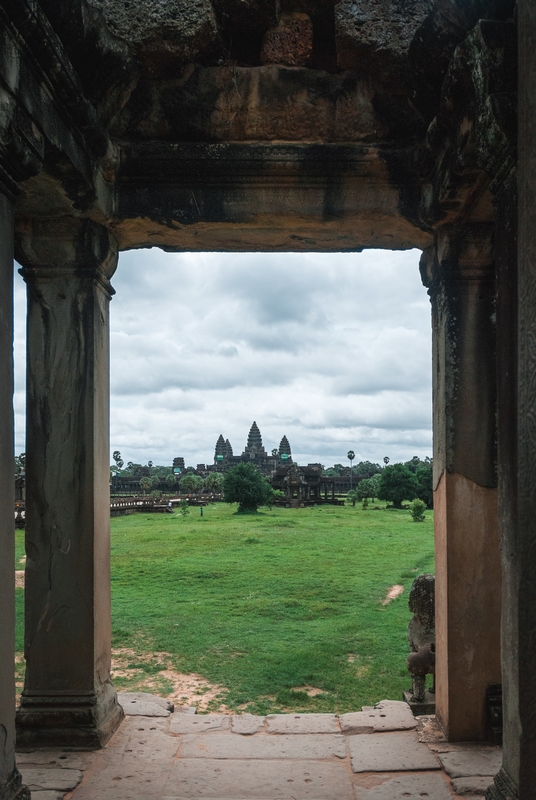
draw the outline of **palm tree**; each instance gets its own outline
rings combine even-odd
[[[355,458],[355,454],[353,450],[349,450],[347,454],[347,457],[350,461],[350,492],[352,489],[352,463]]]

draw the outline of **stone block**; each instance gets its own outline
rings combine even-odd
[[[313,49],[313,28],[311,18],[306,14],[300,13],[282,14],[277,26],[268,30],[265,34],[260,57],[261,64],[278,64],[296,67],[304,67],[309,65],[312,59]]]
[[[249,737],[230,736],[224,733],[213,732],[208,736],[185,736],[180,751],[181,758],[250,759],[325,759],[334,757],[345,758],[346,754],[345,738],[338,734],[282,734],[277,736],[261,735]]]
[[[32,792],[42,790],[54,790],[66,792],[75,788],[82,781],[83,774],[80,770],[72,769],[50,768],[33,768],[21,766],[20,770],[22,777],[22,782],[28,786]]]
[[[479,776],[492,776],[499,772],[502,764],[502,751],[499,749],[467,749],[467,750],[444,753],[437,754],[444,769],[451,778],[457,778]]]
[[[230,798],[234,800],[273,800],[277,798],[295,798],[299,800],[345,800],[353,797],[351,780],[343,763],[283,760],[252,760],[240,762],[232,760],[196,759],[181,758],[176,762],[165,786],[162,800],[174,800]]]
[[[252,735],[262,730],[266,719],[264,716],[260,716],[249,714],[244,714],[231,717],[231,728],[232,732],[244,735]]]
[[[64,796],[64,792],[62,791],[49,790],[39,791],[33,791],[31,793],[33,800],[63,800]]]
[[[402,701],[394,701],[384,700],[372,708],[364,707],[362,712],[352,712],[341,715],[339,719],[342,732],[350,734],[373,733],[385,731],[408,730],[416,729],[418,723],[407,704]]]
[[[425,692],[425,700],[422,702],[411,701],[412,691],[404,691],[403,694],[404,700],[408,705],[412,713],[416,716],[431,715],[435,714],[435,694],[428,691]]]
[[[336,715],[332,714],[322,714],[272,714],[267,716],[267,733],[272,734],[335,734],[340,732]]]
[[[409,48],[417,30],[429,11],[429,3],[425,0],[407,0],[403,3],[394,3],[390,0],[342,0],[335,7],[336,44],[338,65],[342,68],[376,75],[386,82],[393,79],[399,82],[407,62]]]
[[[163,698],[145,693],[118,693],[118,701],[127,716],[168,717],[174,708],[173,703]]]
[[[416,775],[399,776],[368,790],[360,790],[358,794],[359,800],[420,800],[424,797],[428,800],[452,800],[452,796],[443,777],[439,774],[423,774]]]
[[[452,787],[456,795],[466,796],[485,795],[486,791],[493,783],[493,776],[474,776],[470,777],[458,778],[452,781]]]
[[[215,14],[210,0],[175,0],[171,3],[148,0],[90,0],[91,4],[101,9],[111,31],[144,55],[154,52],[161,60],[168,61],[172,58],[184,61],[189,61],[202,53],[206,55],[215,49],[219,43],[218,27]]]
[[[420,743],[416,734],[412,732],[404,732],[402,733],[384,733],[353,737],[349,739],[352,770],[356,772],[384,772],[414,770],[428,770],[439,769],[438,760],[425,744]]]
[[[169,729],[169,732],[173,734],[201,734],[208,731],[227,730],[230,725],[230,716],[226,715],[194,715],[175,712],[172,716]]]
[[[16,759],[18,768],[23,766],[34,767],[51,767],[64,769],[85,770],[95,757],[95,753],[71,752],[66,752],[59,750],[42,750],[21,753],[17,753]]]

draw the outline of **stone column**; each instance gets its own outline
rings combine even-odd
[[[500,682],[500,595],[501,577],[497,513],[496,436],[495,290],[492,233],[488,226],[475,225],[462,230],[442,229],[437,233],[434,254],[424,254],[421,264],[432,302],[433,353],[434,453],[434,489],[436,578],[436,713],[450,741],[483,740],[487,735],[486,708],[486,690],[489,685]]]
[[[30,794],[27,788],[21,786],[21,778],[15,766],[15,688],[14,665],[15,612],[14,602],[15,596],[14,567],[15,554],[14,541],[14,452],[13,429],[13,218],[11,201],[0,192],[0,422],[0,800],[29,800]]]
[[[499,443],[500,511],[503,568],[504,574],[503,613],[503,701],[504,735],[503,766],[487,796],[491,800],[533,800],[536,790],[536,463],[536,136],[536,7],[532,0],[518,0],[519,37],[519,97],[518,176],[505,181],[496,198],[498,226],[499,274],[499,376]],[[516,194],[519,209],[516,215]]]
[[[19,249],[28,296],[28,355],[27,374],[26,623],[25,634],[26,681],[17,718],[18,740],[23,746],[100,747],[109,737],[123,717],[110,678],[111,638],[109,505],[109,301],[113,291],[109,281],[117,265],[117,248],[105,228],[86,220],[61,219],[34,223],[20,233]]]

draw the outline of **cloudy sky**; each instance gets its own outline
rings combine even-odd
[[[242,452],[252,420],[257,420],[267,451],[277,446],[285,433],[298,463],[319,461],[327,466],[346,461],[347,450],[354,449],[357,458],[378,461],[388,455],[392,462],[431,454],[431,354],[430,305],[418,273],[419,252],[367,251],[361,254],[166,254],[158,250],[143,250],[122,254],[113,282],[117,293],[111,304],[111,448],[120,450],[125,461],[170,464],[174,456],[184,456],[187,464],[212,462],[218,434],[230,439],[235,455]],[[17,452],[24,451],[24,283],[16,276],[16,412]]]

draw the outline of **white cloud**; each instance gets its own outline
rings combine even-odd
[[[343,461],[350,446],[360,458],[378,461],[387,454],[393,461],[431,453],[431,346],[429,301],[418,274],[418,252],[367,251],[360,254],[166,254],[154,249],[123,254],[113,282],[117,292],[111,304],[111,444],[127,461],[169,463],[174,456],[183,455],[188,463],[211,462],[219,433],[230,439],[236,454],[242,451],[253,418],[259,425],[267,451],[277,446],[284,433],[289,439],[295,456],[302,462],[319,460],[327,464]],[[23,286],[19,278],[16,287],[16,375],[17,449],[23,450]]]

